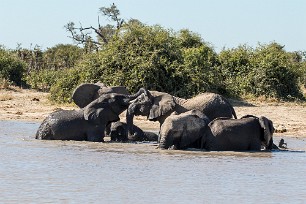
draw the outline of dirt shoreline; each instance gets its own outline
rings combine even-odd
[[[7,89],[0,89],[0,120],[14,120],[18,121],[41,122],[50,113],[59,108],[66,109],[77,109],[77,107],[73,105],[61,104],[53,104],[48,101],[48,93],[38,92],[34,90],[22,89],[15,87],[10,87]],[[267,117],[272,120],[277,131],[274,135],[278,136],[301,137],[306,138],[306,103],[295,103],[265,102],[259,102],[255,101],[247,102],[243,102],[231,100],[233,104],[238,117],[240,117],[249,114],[258,116],[262,115]],[[157,122],[153,122],[147,121],[145,117],[137,116],[135,118],[135,124],[139,126],[140,128],[148,130],[158,130],[159,126]],[[124,113],[120,116],[123,122],[124,120]]]

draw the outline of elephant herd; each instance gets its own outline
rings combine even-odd
[[[73,93],[72,98],[74,102],[80,109],[74,110],[58,110],[48,115],[37,130],[36,139],[57,140],[83,140],[97,142],[103,142],[105,136],[110,136],[111,140],[116,142],[135,141],[157,141],[159,149],[180,149],[195,148],[210,151],[252,151],[271,150],[277,148],[273,143],[273,135],[274,129],[272,121],[263,116],[257,117],[250,114],[238,119],[234,109],[227,99],[218,94],[212,93],[203,93],[189,99],[178,98],[167,93],[155,91],[149,91],[141,87],[138,92],[134,94],[130,94],[125,87],[108,87],[101,83],[93,84],[89,83],[79,85]],[[158,121],[160,125],[159,134],[144,131],[133,124],[133,117],[139,115],[146,116],[149,121]],[[120,122],[119,115],[126,110],[126,123]]]

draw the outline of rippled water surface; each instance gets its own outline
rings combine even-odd
[[[34,136],[39,124],[34,123],[7,121],[0,121],[0,203],[237,203],[306,203],[306,139],[284,138],[290,148],[299,151],[265,152],[257,153],[241,152],[166,151],[156,150],[156,144],[149,143],[137,144],[100,143],[65,141],[47,141],[35,140]],[[281,138],[275,138],[276,142]]]

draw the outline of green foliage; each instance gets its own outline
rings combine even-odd
[[[51,86],[54,85],[58,78],[61,77],[61,72],[59,71],[43,69],[44,70],[34,71],[30,72],[25,78],[26,81],[28,85],[30,85],[31,88],[46,92],[50,91]]]
[[[182,50],[182,56],[184,60],[175,74],[180,76],[181,80],[185,81],[180,89],[178,95],[186,97],[190,97],[195,95],[201,92],[212,91],[216,92],[221,88],[220,79],[220,75],[218,69],[218,60],[217,55],[212,48],[202,42],[202,45],[198,47],[184,48]]]
[[[57,102],[62,103],[66,103],[71,102],[71,96],[73,88],[80,84],[80,74],[78,69],[64,69],[66,70],[62,70],[58,71],[59,73],[58,77],[55,83],[51,86],[50,93],[50,99]]]
[[[80,48],[76,46],[67,44],[59,44],[51,48],[48,48],[43,54],[44,69],[51,69],[55,70],[59,69],[70,68],[74,67],[76,63],[77,62],[81,59],[83,50]]]
[[[235,49],[228,50],[224,50],[220,53],[219,58],[225,86],[230,95],[239,96],[251,95],[256,96],[263,96],[284,99],[300,98],[301,94],[299,86],[299,76],[301,76],[301,63],[294,58],[294,55],[285,51],[282,46],[276,43],[272,43],[267,45],[259,45],[256,49],[252,49],[246,46],[241,46]]]
[[[99,60],[91,61],[87,61],[90,65],[85,66],[90,70],[95,69],[90,73],[95,72],[100,74],[99,80],[109,85],[123,85],[127,87],[132,91],[136,91],[140,87],[146,87],[150,89],[154,89],[166,91],[173,90],[175,84],[169,79],[172,75],[176,66],[181,59],[180,50],[175,38],[170,31],[165,30],[159,26],[147,26],[142,24],[137,21],[131,21],[123,27],[118,35],[114,36],[104,48],[103,50],[99,51],[98,56]]]
[[[22,61],[18,59],[10,52],[2,48],[0,48],[0,79],[4,79],[9,81],[10,82],[14,83],[14,84],[19,86],[23,84],[23,80],[22,79],[25,73],[26,69],[26,64],[22,62]]]
[[[306,89],[306,52],[286,52],[282,46],[276,43],[272,43],[265,45],[260,45],[255,48],[243,45],[230,49],[224,49],[218,54],[209,43],[205,42],[199,35],[186,29],[175,32],[157,25],[151,26],[146,25],[135,19],[130,20],[126,23],[119,17],[120,11],[114,5],[109,8],[100,8],[102,14],[111,18],[116,25],[99,26],[99,30],[89,26],[98,36],[96,42],[87,35],[82,35],[82,28],[75,28],[73,23],[69,24],[71,34],[83,44],[83,48],[71,45],[57,45],[44,51],[37,46],[32,50],[19,48],[13,52],[0,48],[0,77],[20,85],[23,79],[33,88],[45,91],[50,91],[52,100],[59,102],[69,102],[74,88],[81,83],[94,83],[100,81],[109,86],[126,86],[132,94],[142,87],[152,90],[163,91],[178,96],[188,98],[206,91],[214,92],[236,97],[250,96],[255,97],[260,96],[273,97],[279,99],[291,99],[302,98],[300,86],[303,85]],[[76,33],[78,29],[80,33]]]
[[[298,73],[297,71],[300,64],[293,61],[291,54],[283,50],[283,47],[276,43],[272,43],[268,45],[262,45],[257,48],[254,52],[254,56],[251,63],[254,69],[250,73],[251,76],[250,83],[253,84],[251,91],[256,97],[262,95],[275,98],[280,98],[289,99],[293,97],[300,97],[301,95],[299,87],[298,78]]]
[[[201,38],[199,34],[193,33],[187,29],[183,29],[179,31],[177,36],[178,40],[179,43],[182,48],[187,48],[200,47],[203,43]]]
[[[252,69],[250,62],[253,54],[253,49],[245,45],[242,45],[236,48],[226,50],[222,50],[219,55],[220,67],[221,72],[223,76],[223,82],[226,89],[227,94],[236,97],[246,95],[249,91],[250,86],[248,74]]]

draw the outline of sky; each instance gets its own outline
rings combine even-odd
[[[209,42],[217,52],[225,48],[233,48],[245,44],[255,48],[259,44],[267,44],[272,42],[276,42],[285,46],[285,50],[290,51],[306,51],[306,0],[187,0],[128,0],[19,0],[0,0],[0,44],[10,49],[16,48],[18,43],[25,48],[32,48],[38,44],[43,50],[58,44],[72,44],[73,40],[67,36],[70,34],[65,30],[64,25],[71,21],[76,23],[76,25],[91,26],[97,27],[98,12],[100,7],[109,7],[113,2],[121,12],[121,17],[127,20],[132,18],[137,19],[148,25],[153,25],[158,24],[165,28],[177,31],[181,29],[187,29],[200,35],[204,41]],[[100,23],[105,24],[110,23],[108,19],[100,17]]]

